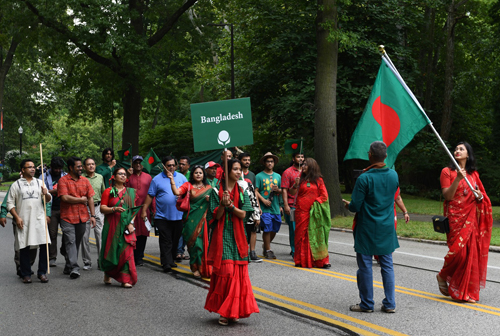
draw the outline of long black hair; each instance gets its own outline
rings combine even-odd
[[[189,180],[189,184],[190,182],[193,186],[196,182],[194,179],[194,174],[195,170],[199,168],[202,171],[203,175],[202,182],[205,187],[208,183],[206,177],[206,173],[204,167],[200,165],[194,165],[191,169],[190,168],[191,172]]]
[[[470,144],[464,141],[460,141],[455,147],[455,148],[460,145],[464,145],[468,153],[468,157],[465,166],[465,170],[466,170],[468,174],[472,174],[473,172],[477,170],[476,165],[476,161],[473,150]],[[452,170],[456,170],[456,168],[452,160],[449,164],[448,167]]]

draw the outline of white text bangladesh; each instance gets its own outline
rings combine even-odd
[[[201,122],[202,124],[207,123],[214,123],[218,124],[223,121],[233,120],[238,119],[243,119],[243,115],[240,111],[236,114],[229,113],[226,115],[219,114],[221,115],[214,117],[209,117],[201,116]]]

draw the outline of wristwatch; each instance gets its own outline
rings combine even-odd
[[[95,215],[91,215],[92,218],[96,218],[96,216]]]

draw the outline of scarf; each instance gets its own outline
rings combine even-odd
[[[239,218],[231,213],[224,210],[224,213],[218,221],[218,223],[213,230],[211,244],[208,255],[208,263],[213,265],[213,267],[217,269],[221,267],[223,251],[223,235],[225,220],[232,221],[233,225],[235,242],[236,242],[239,254],[242,259],[248,256],[248,244],[245,236],[243,220]],[[230,198],[236,206],[240,204],[240,189],[237,182],[230,194]],[[223,192],[223,183],[221,183],[219,191],[219,200],[222,200]],[[213,216],[215,220],[219,206],[214,211]]]

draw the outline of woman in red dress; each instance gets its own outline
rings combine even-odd
[[[331,224],[330,210],[327,191],[317,162],[313,158],[308,158],[303,162],[301,177],[296,179],[294,186],[289,191],[290,195],[295,195],[298,188],[298,194],[296,203],[295,218],[296,225],[295,232],[295,251],[294,258],[295,266],[307,268],[317,267],[322,268],[331,268],[328,252],[328,241]],[[313,215],[311,218],[311,207]]]
[[[485,191],[476,169],[476,163],[471,146],[466,142],[460,142],[456,147],[454,153],[455,158],[461,168],[458,173],[453,164],[442,170],[440,178],[442,191],[445,199],[444,206],[444,214],[449,220],[450,231],[447,235],[447,244],[450,250],[445,257],[443,268],[437,276],[440,292],[446,296],[451,296],[454,300],[472,303],[478,302],[480,288],[484,288],[486,278],[489,247],[493,220],[491,202]],[[475,192],[471,191],[465,180],[466,177],[474,188]]]
[[[242,175],[241,164],[239,160],[233,159],[228,161],[228,173],[227,190],[225,190],[225,182],[221,180],[219,194],[213,192],[210,197],[210,217],[213,215],[212,232],[208,256],[208,264],[213,266],[213,271],[210,286],[204,309],[220,314],[219,325],[228,325],[229,321],[237,322],[241,318],[249,317],[253,313],[258,313],[259,311],[253,292],[248,272],[248,245],[245,234],[244,221],[246,213],[254,210],[246,192],[240,189],[237,182]]]
[[[136,199],[136,194],[134,189],[125,187],[125,182],[127,177],[125,168],[116,168],[112,177],[112,187],[106,189],[102,195],[100,209],[105,216],[105,221],[102,233],[102,243],[103,247],[100,252],[99,263],[101,270],[105,272],[104,279],[104,283],[107,285],[111,284],[111,278],[121,283],[123,288],[130,288],[137,283],[137,275],[133,252],[137,240],[135,234],[134,219],[139,207],[134,208]]]

